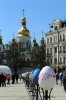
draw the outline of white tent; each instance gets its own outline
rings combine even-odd
[[[12,74],[11,70],[8,66],[4,65],[0,65],[0,73],[7,74],[13,75]]]

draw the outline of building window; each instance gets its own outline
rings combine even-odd
[[[62,41],[62,36],[60,34],[60,41]]]
[[[59,53],[63,52],[62,51],[62,47],[60,45],[59,50],[60,48]]]
[[[50,37],[50,43],[52,43],[52,37]]]
[[[62,62],[62,57],[60,57],[60,65]]]
[[[54,43],[55,41],[55,35],[54,37]]]
[[[47,59],[47,63],[49,66],[49,59]]]
[[[63,46],[63,53],[65,53],[65,46]]]
[[[65,35],[63,33],[63,41],[65,41]]]
[[[26,44],[26,48],[28,49],[28,41]]]
[[[50,53],[52,53],[52,48],[50,48]]]
[[[47,38],[47,43],[49,43],[49,38]]]
[[[59,29],[58,28],[58,26],[55,26],[55,30]]]
[[[52,64],[52,58],[50,58],[50,64]]]
[[[49,53],[49,48],[47,48],[47,53]]]
[[[54,63],[57,64],[57,58],[54,58]]]
[[[57,47],[54,48],[54,53],[57,53]]]
[[[65,64],[65,57],[63,57],[63,64]]]
[[[27,61],[29,61],[29,58],[27,58]]]

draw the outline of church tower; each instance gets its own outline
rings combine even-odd
[[[22,26],[20,30],[18,31],[17,42],[21,42],[22,47],[25,48],[25,49],[30,51],[31,39],[29,30],[26,28],[26,18],[24,16],[24,9],[23,11],[23,16],[21,20]]]
[[[41,47],[43,44],[44,46],[44,40],[43,33],[42,31],[42,36],[40,42]]]

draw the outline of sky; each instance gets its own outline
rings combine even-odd
[[[52,24],[53,20],[57,19],[64,20],[65,20],[66,16],[66,0],[0,0],[0,27],[1,33],[3,40],[1,41],[5,44],[9,43],[11,41],[13,36],[13,31],[14,33],[14,34],[15,39],[18,35],[18,31],[21,27],[21,19],[23,15],[23,14],[22,10],[24,9],[25,10],[24,15],[25,18],[26,16],[26,22],[27,20],[26,26],[27,28],[30,32],[30,36],[32,37],[31,39],[35,38],[34,37],[34,33],[35,35],[35,37],[38,44],[40,42],[40,38],[42,37],[42,30],[43,32],[44,33],[47,33],[49,29],[49,23]],[[45,37],[46,39],[45,34],[43,34],[44,35],[44,39]]]

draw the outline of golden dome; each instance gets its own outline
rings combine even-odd
[[[23,16],[22,20],[21,24],[22,22],[22,27],[21,28],[18,32],[18,36],[20,36],[24,35],[29,36],[29,32],[30,33],[28,29],[26,27],[26,18],[24,17]]]
[[[18,31],[18,35],[29,35],[29,30],[25,27],[20,27],[22,28]]]

